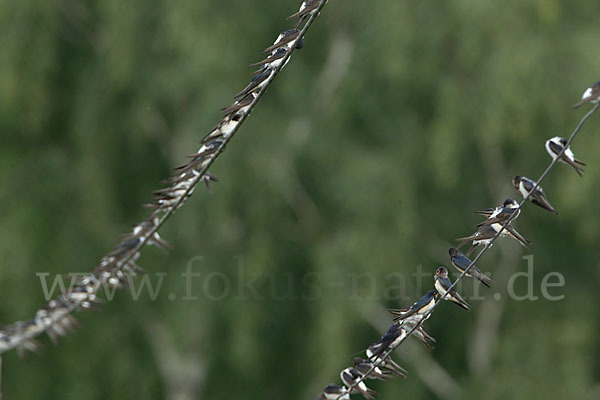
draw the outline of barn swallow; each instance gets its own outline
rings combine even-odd
[[[288,51],[287,47],[280,47],[272,52],[269,56],[262,60],[258,62],[250,65],[253,66],[262,66],[273,69],[279,67],[284,58]],[[289,59],[285,62],[289,61]]]
[[[446,293],[452,284],[451,280],[448,277],[448,271],[445,267],[441,266],[436,270],[434,281],[434,285],[436,289],[443,298],[447,300],[451,301],[467,311],[471,308],[467,302],[458,294],[454,288],[449,291],[447,297],[443,297]]]
[[[561,137],[557,136],[546,141],[545,146],[548,153],[552,158],[554,160],[567,144],[567,140]],[[577,173],[582,177],[583,168],[580,167],[587,165],[581,161],[576,159],[573,153],[568,146],[560,158],[559,161],[567,164],[574,168]]]
[[[159,220],[158,217],[155,217],[140,223],[134,226],[131,236],[135,237],[144,236],[155,227]],[[158,232],[155,232],[147,239],[146,244],[153,245],[159,248],[164,251],[170,248],[173,248],[173,246],[161,237]]]
[[[246,95],[242,98],[231,105],[222,109],[225,114],[227,114],[240,111],[245,112],[252,102],[257,97],[256,93],[251,92]]]
[[[492,226],[488,225],[480,226],[477,231],[473,234],[469,236],[455,239],[460,242],[456,247],[457,249],[461,247],[465,244],[472,241],[472,245],[466,254],[467,258],[471,254],[476,247],[480,245],[490,245],[492,240],[496,235],[496,230]]]
[[[595,83],[584,92],[580,101],[571,108],[575,109],[586,103],[591,102],[589,103],[596,104],[600,99],[600,81]]]
[[[233,97],[235,99],[244,97],[251,92],[256,91],[263,87],[268,81],[268,79],[272,72],[272,70],[266,70],[263,72],[255,74],[248,86],[241,91]]]
[[[296,18],[298,18],[303,19],[306,15],[310,14],[315,11],[319,4],[320,0],[304,0],[306,1],[302,1],[299,11],[293,14],[286,18],[289,20]]]
[[[517,202],[513,199],[508,198],[503,204],[495,208],[493,212],[489,215],[485,221],[475,226],[480,227],[484,225],[498,225],[503,224],[510,219],[514,212],[515,216],[511,219],[514,220],[519,217],[521,211]],[[483,215],[488,212],[488,209],[481,211],[476,211],[477,214]],[[498,226],[494,227],[498,230]]]
[[[517,241],[526,248],[531,242],[520,234],[516,230],[511,224],[506,225],[502,231],[503,225],[497,223],[489,225],[481,225],[476,232],[469,236],[455,239],[460,242],[456,247],[457,249],[472,240],[472,247],[467,251],[466,256],[469,257],[475,248],[480,245],[490,245],[498,232],[502,230],[501,237],[509,236]]]
[[[449,253],[453,266],[461,273],[465,271],[468,266],[472,264],[471,260],[461,253],[455,248],[449,248]],[[488,277],[473,264],[465,275],[471,277],[475,278],[482,282],[485,286],[489,287],[493,283],[492,279]]]
[[[379,368],[382,368],[392,373],[397,376],[404,377],[406,376],[407,371],[398,364],[388,356],[385,359],[381,357],[380,353],[374,354],[381,348],[380,343],[376,343],[369,346],[365,352],[367,359],[378,365]]]
[[[357,370],[353,367],[349,367],[340,372],[340,377],[342,381],[348,388],[354,384],[356,384],[353,389],[351,393],[359,393],[368,400],[371,400],[375,398],[376,392],[368,388],[365,384],[361,379],[361,376]]]
[[[273,45],[270,46],[264,49],[262,52],[265,53],[271,52],[276,49],[284,46],[288,49],[290,47],[289,43],[294,41],[298,36],[300,32],[298,29],[291,29],[283,32],[278,36]],[[301,40],[297,43],[300,44]]]
[[[405,320],[414,316],[416,317],[421,316],[428,312],[434,305],[437,298],[439,294],[436,290],[431,290],[425,294],[422,298],[412,305],[411,306],[399,309],[392,309],[388,310],[391,314],[395,316],[394,321]]]
[[[497,206],[484,222],[477,225],[476,226],[480,229],[485,226],[491,226],[496,233],[502,231],[501,236],[503,237],[507,235],[516,240],[526,248],[531,242],[518,233],[511,224],[513,220],[519,216],[521,211],[518,203],[514,200],[509,198],[501,205]],[[475,212],[483,215],[487,210]],[[511,218],[511,217],[514,212],[515,216]],[[502,230],[503,226],[506,226],[504,230]],[[469,251],[466,256],[470,255]],[[507,222],[511,219],[510,223]]]
[[[355,357],[353,361],[354,367],[363,377],[373,368],[373,369],[367,377],[369,379],[373,379],[386,380],[397,375],[387,369],[382,369],[377,366],[371,361],[367,359],[363,359],[359,357]]]
[[[335,384],[328,384],[323,390],[321,394],[318,398],[320,400],[350,400],[350,396],[347,389],[345,387]]]
[[[373,353],[372,355],[376,357],[380,355],[386,351],[390,347],[394,348],[400,344],[407,336],[407,332],[405,328],[399,324],[395,322],[381,338],[378,342],[373,345],[369,347]]]
[[[534,204],[552,213],[559,214],[552,206],[547,199],[545,194],[541,186],[538,186],[533,193],[530,194],[531,190],[536,186],[536,182],[526,177],[515,176],[512,182],[514,187],[516,191],[520,193],[524,198],[529,194],[528,200]]]

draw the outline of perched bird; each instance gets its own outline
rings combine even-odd
[[[467,302],[458,294],[454,288],[448,291],[448,290],[452,284],[451,280],[448,277],[448,271],[445,267],[441,266],[436,271],[434,279],[434,285],[436,289],[443,298],[452,302],[456,304],[467,311],[471,308]],[[443,296],[448,292],[448,296],[444,297]]]
[[[392,372],[386,369],[382,369],[378,366],[376,366],[373,362],[367,359],[363,359],[359,357],[355,357],[353,361],[354,368],[362,375],[360,376],[365,376],[371,371],[367,378],[369,379],[373,379],[386,380],[397,375]]]
[[[126,237],[140,238],[139,237],[147,235],[156,225],[159,221],[158,217],[154,217],[134,226],[132,233]],[[173,248],[173,246],[161,237],[158,232],[155,232],[147,238],[146,244],[155,246],[159,248],[164,251],[170,248]]]
[[[365,384],[361,379],[361,376],[357,370],[353,367],[349,367],[340,372],[340,377],[345,386],[348,388],[354,384],[356,384],[351,392],[352,393],[359,393],[364,396],[367,400],[371,400],[375,398],[376,392],[368,388]]]
[[[460,242],[456,247],[457,249],[472,240],[472,245],[466,254],[467,258],[471,254],[476,247],[480,245],[491,245],[493,239],[499,231],[503,232],[499,235],[503,237],[508,236],[514,239],[527,248],[531,242],[520,234],[516,230],[511,224],[504,225],[496,222],[497,223],[479,225],[477,231],[469,236],[455,239]]]
[[[347,389],[343,386],[331,383],[326,386],[323,390],[321,394],[318,398],[320,400],[337,400],[335,399],[344,400],[350,400],[350,396]]]
[[[600,80],[588,88],[584,92],[580,101],[571,108],[575,109],[589,102],[596,105],[600,99]]]
[[[461,253],[455,248],[449,248],[449,254],[453,265],[458,271],[463,272],[472,264],[471,260]],[[474,265],[473,264],[465,275],[477,279],[482,282],[485,286],[490,287],[493,282],[493,280],[487,276]]]
[[[472,241],[472,245],[466,254],[467,258],[471,254],[476,247],[480,245],[491,245],[492,239],[496,236],[497,232],[492,226],[488,225],[483,225],[473,234],[469,236],[455,239],[460,242],[456,247],[457,249],[461,247],[465,244]]]
[[[512,216],[512,221],[519,217],[521,211],[517,202],[513,199],[508,198],[503,204],[495,208],[493,212],[489,215],[485,221],[475,226],[480,227],[484,225],[498,225],[494,228],[498,231],[500,226],[506,223]],[[485,215],[489,209],[481,211],[476,211],[477,214]],[[515,214],[513,218],[513,213]]]
[[[267,83],[268,79],[272,72],[272,70],[268,69],[263,72],[255,74],[248,86],[232,98],[236,99],[244,97],[250,93],[257,90],[261,88]]]
[[[557,158],[559,153],[567,146],[567,140],[561,137],[557,136],[546,141],[545,146],[546,150],[553,160]],[[581,161],[576,159],[573,153],[568,146],[560,158],[559,161],[567,164],[574,168],[577,173],[582,177],[583,168],[580,167],[587,165]]]
[[[310,14],[314,12],[318,6],[320,1],[318,0],[304,0],[306,1],[302,1],[299,11],[287,17],[288,20],[292,19],[297,18],[303,19],[305,16]]]
[[[559,214],[552,206],[547,199],[545,194],[541,186],[539,186],[529,195],[535,186],[536,182],[526,177],[519,176],[515,176],[512,182],[514,187],[516,191],[520,193],[524,198],[529,194],[528,200],[534,204],[552,213]]]
[[[262,60],[258,62],[250,65],[253,66],[263,66],[269,68],[276,68],[280,65],[288,51],[287,47],[280,47],[272,52],[269,56]]]
[[[222,109],[222,111],[226,114],[237,112],[242,111],[240,112],[245,112],[256,97],[256,93],[250,92],[242,98],[231,105]]]
[[[425,294],[422,298],[412,305],[411,306],[399,309],[392,309],[388,310],[391,314],[395,316],[394,321],[405,321],[408,319],[415,319],[416,316],[419,319],[431,309],[432,309],[439,294],[436,290],[431,290]]]
[[[402,377],[406,376],[407,371],[389,357],[383,358],[378,351],[380,350],[381,346],[379,342],[369,346],[365,352],[367,359],[374,363],[377,363],[378,367],[387,370],[391,372],[395,375]]]
[[[400,324],[394,323],[388,330],[380,339],[379,341],[370,347],[373,352],[373,356],[378,356],[384,352],[390,347],[394,348],[407,337],[407,331]]]
[[[264,53],[271,52],[276,49],[284,46],[289,49],[290,43],[294,41],[298,36],[300,32],[298,29],[291,29],[283,32],[278,36],[273,45],[266,48],[262,51]],[[298,40],[298,45],[303,46],[303,42]]]

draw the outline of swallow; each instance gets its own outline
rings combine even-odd
[[[575,109],[589,102],[595,104],[599,102],[600,98],[600,80],[588,88],[584,92],[580,101],[571,108]]]
[[[450,248],[449,253],[453,266],[461,273],[465,271],[468,266],[472,264],[471,260],[461,253],[455,248]],[[490,287],[493,282],[493,280],[487,276],[482,272],[473,264],[465,275],[477,279],[482,282],[485,286]]]
[[[340,373],[340,377],[345,386],[348,388],[354,384],[356,384],[351,392],[352,393],[359,393],[364,396],[367,400],[371,400],[375,398],[376,392],[368,388],[365,384],[361,379],[362,378],[358,371],[354,367],[350,367],[345,369]]]
[[[363,359],[359,357],[355,357],[353,361],[354,368],[362,375],[360,376],[366,376],[369,371],[371,371],[367,378],[372,379],[386,380],[397,375],[388,370],[382,369],[371,361],[367,359]]]
[[[546,150],[553,160],[557,158],[558,154],[567,146],[567,140],[561,137],[557,136],[546,141],[545,146]],[[582,177],[583,168],[580,167],[587,165],[581,161],[576,159],[573,153],[568,146],[561,156],[559,161],[567,164],[574,168],[577,173]]]
[[[494,224],[490,225],[481,225],[476,232],[469,236],[455,239],[460,242],[456,247],[458,249],[468,242],[472,241],[472,247],[467,251],[466,256],[469,257],[475,248],[480,245],[491,245],[493,239],[502,228],[502,225],[498,224]],[[531,242],[516,231],[509,223],[502,231],[501,236],[503,237],[507,235],[516,240],[526,248]]]
[[[504,237],[507,235],[516,240],[526,248],[531,242],[518,233],[510,223],[519,216],[521,211],[518,203],[514,200],[509,198],[501,205],[497,206],[489,217],[483,222],[477,225],[478,229],[484,226],[491,226],[496,233],[502,231],[501,236]],[[475,212],[483,215],[487,210]],[[513,218],[512,216],[514,212],[515,216]],[[469,251],[466,255],[470,255]]]
[[[236,99],[244,97],[250,93],[258,90],[262,88],[268,81],[268,79],[272,72],[272,70],[266,70],[266,71],[256,74],[252,79],[248,86],[232,98]]]
[[[242,98],[231,105],[221,109],[226,114],[234,113],[239,112],[245,112],[258,94],[251,92],[246,95]]]
[[[311,14],[316,10],[318,6],[320,1],[318,0],[304,0],[306,1],[302,1],[299,11],[287,17],[287,21],[295,18],[299,18],[302,20],[306,15]]]
[[[399,309],[392,309],[388,310],[391,314],[395,316],[394,321],[403,321],[412,318],[422,316],[432,309],[439,294],[436,290],[431,290],[425,294],[422,298],[412,305],[411,306]]]
[[[270,46],[264,49],[262,52],[265,53],[271,52],[276,49],[284,46],[289,50],[290,43],[294,41],[298,36],[300,32],[298,29],[291,29],[283,32],[278,36],[273,45]],[[299,42],[298,44],[300,44],[300,40]]]
[[[345,387],[335,384],[328,384],[323,390],[321,394],[318,398],[320,400],[337,400],[335,399],[344,400],[350,400],[350,396],[347,389]]]
[[[471,254],[476,247],[480,245],[490,245],[492,240],[496,235],[497,232],[489,225],[485,225],[477,229],[475,233],[469,236],[455,239],[460,242],[456,247],[457,249],[461,247],[465,244],[472,241],[472,245],[466,254],[467,258]]]
[[[545,194],[541,186],[539,186],[531,193],[532,189],[536,186],[536,182],[526,177],[515,176],[512,182],[514,187],[516,191],[520,193],[524,198],[529,194],[528,200],[534,204],[552,213],[559,214],[552,206],[547,199]]]
[[[135,225],[131,234],[133,238],[138,238],[145,235],[155,227],[159,220],[158,217],[155,217]],[[158,232],[154,232],[151,236],[147,238],[146,244],[155,246],[159,248],[164,251],[170,248],[173,248],[173,246],[161,237]]]
[[[380,343],[376,343],[369,346],[365,352],[367,359],[374,363],[378,365],[378,367],[389,371],[395,375],[401,377],[406,377],[407,371],[389,357],[384,358],[377,354],[375,354],[380,348]]]
[[[394,323],[388,330],[380,339],[380,340],[369,348],[372,350],[374,356],[378,356],[385,352],[389,348],[395,348],[405,339],[407,335],[407,331],[398,323]]]
[[[517,202],[513,199],[508,198],[510,199],[506,199],[504,203],[495,208],[485,221],[477,225],[478,228],[484,225],[498,225],[503,224],[509,220],[512,216],[512,221],[519,217],[521,211]],[[476,211],[477,215],[478,214],[484,215],[490,210],[488,209],[481,211]],[[515,214],[513,218],[513,213]]]
[[[283,59],[289,50],[285,47],[280,47],[272,52],[269,56],[262,60],[256,63],[250,65],[253,66],[262,66],[273,69],[278,67],[282,64]],[[285,62],[289,61],[289,59]]]
[[[452,284],[451,280],[448,277],[448,271],[445,267],[441,266],[436,271],[434,279],[434,285],[436,289],[443,298],[452,302],[456,304],[467,311],[470,311],[470,305],[458,294],[454,288],[448,292],[448,290]],[[449,296],[443,297],[446,293],[447,291]]]

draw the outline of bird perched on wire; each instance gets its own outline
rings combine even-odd
[[[393,372],[384,368],[383,369],[376,365],[371,361],[367,359],[363,359],[359,357],[355,357],[353,361],[354,368],[362,375],[360,376],[365,376],[369,379],[387,380],[388,379],[395,376],[400,376],[405,377],[405,375],[400,375]],[[366,374],[371,371],[369,375]]]
[[[436,290],[432,290],[427,292],[423,297],[412,305],[408,307],[397,309],[390,309],[388,310],[391,314],[395,316],[394,321],[407,321],[412,320],[415,324],[419,322],[428,311],[432,309],[439,294]]]
[[[291,48],[291,43],[297,38],[300,32],[298,29],[291,29],[282,32],[276,39],[272,45],[266,48],[261,52],[266,53],[271,53],[275,50],[281,47],[285,47],[287,49]],[[295,47],[299,48],[303,47],[303,42],[301,38]]]
[[[434,279],[434,283],[435,287],[438,292],[444,299],[452,302],[456,304],[467,311],[470,311],[470,306],[458,293],[454,288],[450,289],[452,283],[448,276],[448,271],[445,267],[441,266],[436,270]],[[445,298],[446,292],[448,294]]]
[[[453,265],[458,271],[463,272],[472,264],[471,260],[453,247],[449,249],[449,254]],[[493,282],[493,280],[487,276],[473,264],[465,275],[477,279],[482,282],[485,286],[490,287]]]
[[[490,225],[481,225],[476,232],[469,236],[455,239],[460,243],[455,247],[458,249],[468,242],[472,242],[471,248],[467,251],[466,256],[469,257],[475,248],[480,245],[491,245],[493,239],[502,227],[500,224],[494,224]],[[509,223],[502,232],[500,236],[508,236],[514,239],[527,248],[531,242],[516,231]]]
[[[580,101],[571,108],[576,109],[584,104],[589,103],[595,104],[599,102],[600,98],[600,80],[585,90]]]
[[[233,97],[235,99],[242,98],[252,92],[260,89],[265,86],[268,81],[269,77],[273,71],[270,69],[268,69],[263,72],[258,73],[254,75],[254,76],[250,82],[247,87]]]
[[[516,231],[509,221],[517,218],[520,214],[519,204],[513,199],[506,199],[505,202],[497,207],[474,212],[487,217],[485,221],[476,225],[478,229],[473,235],[466,237],[456,239],[461,242],[457,247],[457,249],[469,241],[473,241],[472,246],[467,253],[467,258],[471,254],[475,247],[481,244],[488,245],[496,235],[496,233],[501,232],[501,237],[508,236],[514,239],[527,248],[531,242]]]
[[[318,7],[320,0],[306,0],[301,3],[299,11],[286,18],[289,20],[296,18],[299,18],[298,25],[299,25],[309,16],[315,12]]]
[[[482,245],[491,246],[492,240],[497,234],[496,230],[489,225],[483,225],[473,234],[469,236],[465,237],[458,238],[455,240],[460,241],[456,247],[458,249],[468,242],[472,242],[472,245],[466,253],[467,258],[473,251],[477,246]]]
[[[498,225],[503,224],[508,221],[512,217],[513,221],[519,217],[521,211],[518,203],[513,199],[509,198],[504,201],[504,204],[497,206],[490,214],[490,209],[474,212],[477,214],[483,215],[487,217],[487,219],[481,223],[476,225],[478,228],[484,225],[492,225],[496,224]],[[513,214],[515,214],[513,218]]]
[[[529,194],[528,200],[534,204],[552,213],[559,214],[552,206],[547,199],[545,194],[541,186],[538,186],[532,193],[532,191],[536,184],[536,182],[526,177],[522,176],[515,176],[512,182],[514,187],[516,191],[520,193],[524,198]]]
[[[281,47],[272,51],[270,55],[264,59],[258,62],[251,64],[251,66],[262,66],[257,72],[261,72],[265,68],[271,68],[271,69],[279,67],[283,61],[283,57],[284,58],[288,51],[287,47]],[[285,62],[289,61],[289,59]]]
[[[350,396],[347,389],[343,386],[331,383],[326,386],[323,390],[321,394],[316,400],[350,400]]]
[[[342,381],[348,388],[353,385],[356,384],[351,392],[352,393],[359,393],[368,400],[371,400],[375,398],[376,392],[368,388],[365,383],[361,379],[362,377],[358,371],[353,367],[349,367],[340,372],[340,377]]]
[[[400,324],[394,323],[388,330],[380,339],[379,341],[369,347],[371,350],[373,356],[379,356],[389,348],[391,347],[394,348],[407,337],[407,330]],[[370,356],[369,359],[373,359]]]
[[[582,177],[583,168],[580,167],[587,165],[583,162],[576,159],[572,151],[568,145],[567,147],[567,140],[561,137],[556,136],[546,141],[545,146],[546,150],[553,160],[557,158],[559,153],[566,147],[566,149],[562,155],[560,156],[559,161],[569,165],[574,168],[580,177]]]
[[[405,377],[408,372],[388,356],[384,358],[379,350],[381,349],[381,345],[379,342],[369,346],[365,352],[367,359],[377,364],[379,368],[383,368],[390,371],[396,375],[401,377]]]

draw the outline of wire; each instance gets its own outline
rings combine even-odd
[[[566,144],[541,175],[532,190],[523,198],[518,207],[511,214],[508,220],[504,223],[502,227],[491,240],[477,255],[447,290],[445,294],[440,297],[431,309],[426,312],[415,326],[409,331],[405,337],[393,346],[390,346],[378,360],[373,362],[373,366],[363,375],[351,385],[347,388],[349,394],[359,384],[365,380],[378,366],[385,362],[385,359],[399,346],[416,330],[420,327],[429,316],[468,272],[471,268],[492,245],[495,240],[500,236],[505,229],[516,216],[518,212],[532,194],[539,186],[550,170],[554,167],[581,129],[586,120],[600,107],[600,102],[597,102],[593,108],[584,115],[568,139]],[[340,394],[336,399],[341,399],[344,394]]]
[[[288,50],[277,66],[272,68],[268,77],[258,90],[252,101],[228,134],[223,136],[214,152],[202,162],[202,167],[194,172],[194,177],[186,181],[185,190],[178,191],[173,187],[173,193],[177,192],[177,200],[169,204],[167,209],[156,209],[149,218],[157,217],[158,219],[149,230],[137,237],[139,240],[132,246],[127,248],[127,253],[119,259],[115,267],[109,272],[117,272],[134,261],[138,255],[140,250],[158,231],[175,212],[191,195],[198,183],[206,178],[209,169],[231,140],[281,70],[286,64],[300,42],[317,17],[328,0],[320,0],[318,5],[312,13],[294,40],[290,41]],[[24,322],[20,321],[8,326],[0,327],[0,354],[11,349],[25,345],[28,341],[46,331],[52,332],[52,328],[61,332],[68,330],[70,322],[69,314],[90,299],[83,297],[75,299],[68,299],[68,305],[61,304],[61,308],[55,312],[49,312],[47,308],[53,302],[57,304],[57,300],[52,300],[43,308],[37,312],[33,323]],[[158,216],[159,212],[164,212],[159,219]],[[102,278],[107,280],[111,275]],[[65,320],[64,326],[59,325]],[[204,145],[198,153],[202,152]],[[96,289],[100,287],[99,283]]]

